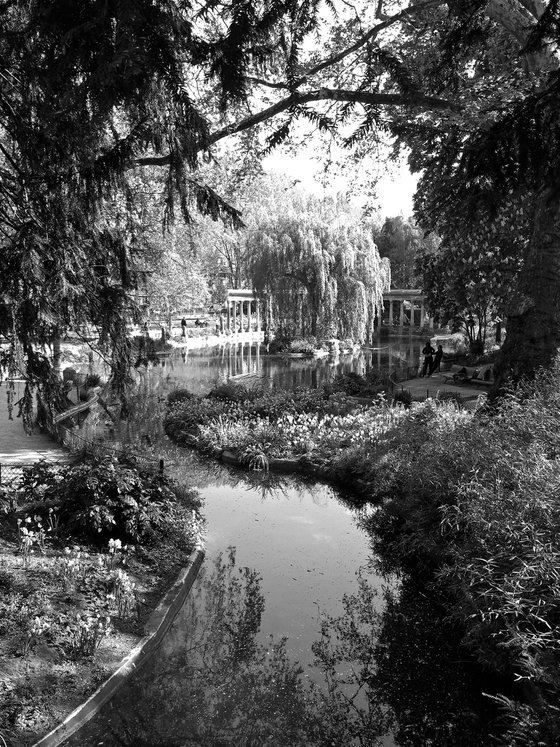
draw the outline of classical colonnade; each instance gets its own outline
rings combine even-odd
[[[424,327],[433,328],[433,319],[426,313],[425,304],[425,297],[419,289],[393,289],[383,294],[383,313],[380,320],[380,327],[401,328],[420,328]],[[240,289],[228,289],[225,305],[225,318],[222,313],[221,322],[222,331],[236,332],[261,331],[261,315],[260,302],[252,290]]]
[[[419,289],[393,289],[383,294],[383,301],[384,309],[381,321],[381,326],[397,327],[401,328],[408,327],[415,327],[420,328],[424,327],[433,328],[433,319],[426,314],[425,303],[425,297]]]
[[[261,331],[261,321],[259,301],[251,290],[235,289],[228,289],[227,296],[225,304],[226,316],[222,321],[226,330],[232,332]]]

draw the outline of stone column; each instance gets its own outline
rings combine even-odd
[[[248,325],[248,329],[251,334],[252,332],[252,301],[248,301],[247,311]]]
[[[393,323],[393,300],[389,300],[389,325],[392,329]]]
[[[257,298],[255,301],[256,311],[256,324],[257,332],[261,332],[260,308],[260,302]]]
[[[401,299],[400,303],[399,320],[399,326],[401,330],[403,329],[404,325],[404,299]]]
[[[232,328],[233,332],[237,332],[237,301],[233,300],[232,303]]]
[[[425,311],[424,302],[422,299],[420,302],[420,325],[421,329],[424,325],[425,321]]]
[[[226,302],[227,320],[227,331],[230,332],[231,330],[231,303],[229,299],[228,298]]]

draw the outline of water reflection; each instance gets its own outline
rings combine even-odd
[[[480,696],[481,683],[476,668],[461,658],[458,637],[451,626],[442,623],[432,602],[406,584],[398,598],[391,598],[385,610],[379,607],[377,593],[366,574],[362,575],[358,592],[345,598],[343,614],[324,617],[314,650],[324,686],[306,683],[300,666],[288,655],[286,638],[259,640],[265,604],[262,582],[256,570],[238,566],[233,547],[203,567],[188,601],[157,654],[136,673],[108,706],[69,741],[68,745],[88,747],[101,744],[145,747],[152,745],[255,746],[300,747],[368,747],[397,745],[401,747],[481,747],[490,743],[488,720],[490,712]]]
[[[387,605],[380,618],[376,645],[374,649],[375,674],[370,683],[372,697],[382,697],[392,711],[395,743],[401,747],[450,747],[482,747],[499,742],[496,709],[491,700],[483,695],[495,687],[477,664],[470,658],[461,643],[461,628],[444,617],[444,606],[407,580],[397,596],[387,599]]]
[[[262,644],[257,641],[264,601],[256,571],[236,566],[234,549],[230,549],[225,556],[219,555],[211,566],[204,566],[177,624],[173,626],[161,649],[114,699],[102,718],[98,717],[69,742],[74,745],[194,745],[309,745],[306,732],[313,716],[300,677],[301,670],[287,659],[284,640]]]
[[[330,684],[329,691],[335,695],[319,703],[328,706],[331,716],[339,710],[338,719],[351,722],[352,733],[359,739],[359,744],[386,744],[389,736],[398,747],[482,747],[499,742],[495,707],[483,694],[495,684],[488,681],[474,661],[470,660],[461,644],[461,629],[445,618],[442,607],[423,590],[406,581],[397,592],[388,592],[385,608],[380,610],[376,604],[375,591],[367,579],[361,578],[359,593],[346,597],[344,614],[337,617],[326,616],[323,621],[321,638],[313,647],[318,660],[317,664]],[[354,693],[354,704],[336,696],[342,683]],[[363,693],[367,706],[354,708],[358,692]],[[340,679],[338,672],[341,666],[346,666],[346,674]]]
[[[161,364],[157,373],[165,379],[168,387],[186,386],[195,393],[204,394],[219,382],[231,377],[248,383],[260,381],[276,387],[291,388],[298,386],[317,387],[332,380],[337,374],[346,373],[366,374],[371,369],[381,372],[404,369],[419,362],[421,346],[426,342],[410,337],[372,348],[364,348],[355,354],[315,359],[288,358],[266,355],[261,345],[246,343],[231,343],[226,345],[190,350],[185,348],[161,359]]]

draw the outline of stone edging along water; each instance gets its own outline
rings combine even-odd
[[[308,454],[297,457],[270,458],[264,468],[268,472],[291,473],[314,478],[321,481],[340,486],[341,481],[339,476],[334,472],[328,461],[313,461]],[[181,447],[188,447],[200,453],[205,453],[226,464],[245,470],[250,469],[247,464],[240,460],[237,454],[231,450],[218,448],[213,449],[203,448],[194,434],[183,433],[179,442],[172,436],[167,434],[171,441]],[[361,499],[364,490],[368,485],[359,477],[352,478],[345,474],[344,479],[344,487],[355,493],[357,499]]]
[[[198,547],[192,552],[186,565],[151,615],[145,626],[145,635],[135,647],[123,660],[115,672],[83,703],[74,710],[64,721],[35,743],[32,747],[57,747],[89,721],[100,709],[125,683],[128,677],[147,661],[162,641],[186,599],[196,578],[204,557],[204,551]]]
[[[331,476],[329,471],[323,466],[312,462],[307,459],[297,458],[272,458],[268,460],[267,468],[272,471],[285,472],[295,472],[327,480]],[[227,450],[219,451],[216,456],[225,463],[247,469],[247,465],[242,463],[234,452]]]

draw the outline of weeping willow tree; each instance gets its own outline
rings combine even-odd
[[[247,235],[247,244],[250,251],[249,278],[258,294],[267,299],[269,317],[268,322],[273,328],[280,328],[290,336],[339,337],[362,341],[368,340],[373,331],[376,314],[382,306],[382,293],[390,286],[390,271],[388,261],[381,258],[368,230],[344,221],[326,222],[310,215],[294,215],[287,217],[279,217],[267,224],[261,224]]]

